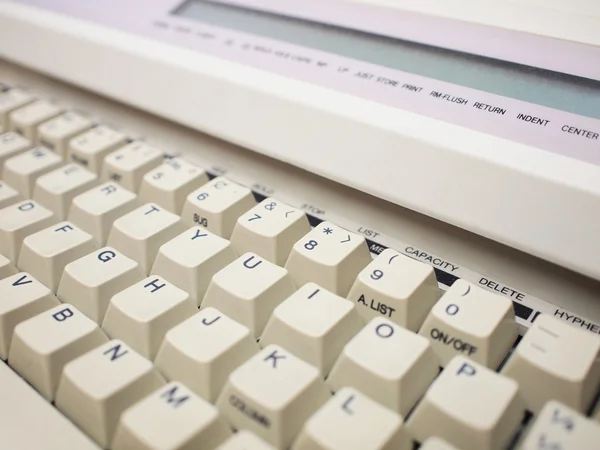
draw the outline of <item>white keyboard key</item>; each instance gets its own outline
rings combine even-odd
[[[43,175],[37,179],[34,191],[33,198],[41,204],[54,212],[56,217],[60,220],[65,220],[68,216],[69,211],[73,200],[76,196],[90,189],[98,184],[97,176],[93,173],[75,163],[71,163]]]
[[[425,440],[419,448],[419,450],[460,450],[443,440],[437,437],[430,437]]]
[[[53,213],[42,206],[33,201],[28,200],[20,202],[0,210],[0,253],[4,255],[14,264],[17,262],[23,241],[26,237],[53,224],[55,221]]]
[[[237,184],[223,177],[217,177],[200,188],[189,194],[184,205],[182,213],[182,220],[189,226],[200,225],[212,232],[224,238],[229,239],[239,216],[246,212],[256,204],[254,197],[250,189]]]
[[[101,325],[111,298],[116,294],[143,279],[144,275],[136,262],[110,247],[104,247],[70,263],[66,266],[59,286],[57,295],[62,302],[72,304],[88,317],[97,323]]]
[[[407,257],[392,249],[386,249],[373,261],[359,273],[347,298],[355,303],[359,312],[366,322],[375,317],[383,316],[407,329],[417,332],[433,306],[439,299],[441,295],[433,267]]]
[[[62,162],[60,156],[48,149],[41,147],[37,147],[26,151],[5,161],[3,173],[3,180],[19,191],[25,198],[32,198],[36,181],[39,177],[61,166]]]
[[[403,328],[385,318],[377,317],[364,327],[345,347],[330,373],[327,382],[334,391],[346,386],[354,387],[385,406],[398,412],[402,415],[406,415],[424,393],[440,371],[438,360],[427,340],[410,331]]]
[[[216,402],[218,396],[231,372],[259,351],[259,347],[247,327],[240,324],[213,308],[206,308],[168,331],[155,360],[155,365],[167,379],[181,381],[198,395],[212,403]]]
[[[328,374],[337,358],[348,341],[362,329],[363,323],[354,305],[349,301],[327,291],[314,283],[308,283],[297,291],[275,308],[260,339],[261,347],[276,343],[300,358],[318,368],[324,378]]]
[[[576,411],[556,401],[549,401],[535,417],[519,447],[519,450],[565,450],[569,449],[590,450],[596,449],[600,443],[600,424],[593,422]]]
[[[4,208],[24,199],[19,192],[0,180],[0,209]]]
[[[0,281],[0,326],[0,359],[7,360],[14,329],[18,324],[26,320],[58,305],[58,300],[47,287],[42,284],[30,275],[22,272],[1,280]]]
[[[301,286],[308,282],[314,282],[334,293],[345,297],[359,272],[372,261],[369,250],[363,237],[345,230],[329,222],[323,222],[294,244],[285,267],[289,270],[290,275],[297,286]]]
[[[0,93],[0,133],[9,130],[9,114],[13,111],[33,101],[33,96],[29,93],[20,89],[12,89],[8,91]]]
[[[227,265],[234,261],[236,256],[230,242],[218,236],[199,226],[189,229],[161,246],[152,269],[152,273],[159,275],[189,293],[196,306],[200,306],[213,275]]]
[[[50,401],[54,399],[59,380],[65,364],[90,350],[107,341],[107,337],[96,324],[72,306],[68,304],[62,304],[20,323],[15,329],[9,353],[9,365],[38,390],[43,397]]]
[[[141,187],[139,193],[140,200],[146,202],[154,202],[171,212],[177,214],[181,214],[185,202],[188,195],[196,188],[208,182],[208,177],[204,170],[180,158],[173,158],[144,175]]]
[[[7,132],[0,135],[0,169],[2,169],[5,161],[29,149],[33,146],[29,140],[15,132]]]
[[[68,159],[81,165],[100,176],[104,158],[118,148],[127,145],[126,137],[121,133],[106,126],[100,125],[70,140],[68,145],[67,156]]]
[[[306,420],[331,397],[317,369],[278,346],[268,346],[237,369],[231,374],[217,402],[217,406],[235,429],[248,429],[278,448],[283,449],[290,446]]]
[[[275,448],[258,437],[253,433],[247,430],[239,430],[230,438],[214,450],[276,450]]]
[[[294,244],[310,231],[310,225],[304,212],[272,198],[267,198],[244,214],[239,217],[231,237],[232,244],[239,254],[243,254],[247,252],[252,252],[280,266],[284,266]]]
[[[12,264],[10,260],[4,256],[0,254],[0,280],[1,280],[17,273],[17,271],[16,267]]]
[[[39,144],[38,133],[37,129],[40,124],[57,116],[61,113],[61,108],[49,102],[42,100],[37,100],[11,112],[9,116],[10,129],[19,133],[35,144]]]
[[[456,356],[447,365],[440,375],[433,383],[408,420],[407,429],[414,439],[421,442],[430,437],[437,436],[457,447],[466,450],[496,450],[505,449],[518,429],[525,413],[525,405],[520,395],[517,383],[463,356]]]
[[[548,400],[557,400],[566,405],[581,412],[587,411],[600,387],[600,337],[583,329],[579,329],[548,315],[540,315],[529,329],[514,351],[502,370],[502,374],[515,379],[519,384],[528,409],[536,414]]]
[[[158,276],[152,275],[113,296],[107,310],[102,327],[109,337],[120,339],[144,357],[153,360],[162,342],[167,331],[193,315],[197,310],[196,306],[189,297],[188,293],[167,282]]]
[[[148,203],[137,208],[115,221],[108,238],[108,245],[115,248],[139,263],[144,274],[148,275],[155,259],[159,249],[162,245],[175,237],[183,231],[183,226],[178,216],[152,203]]]
[[[294,290],[290,277],[285,269],[276,265],[253,254],[247,253],[230,264],[214,275],[202,303],[202,308],[213,307],[235,320],[248,327],[256,338],[261,335],[274,308],[292,294]]]
[[[25,238],[18,261],[18,268],[29,273],[56,293],[66,265],[86,255],[95,250],[96,246],[91,236],[87,233],[68,222],[61,222]]]
[[[79,114],[72,112],[66,112],[42,124],[38,128],[38,133],[40,145],[51,149],[64,158],[65,157],[70,139],[91,128],[93,124],[89,119]]]
[[[97,446],[83,433],[48,402],[42,397],[7,365],[0,362],[0,418],[0,434],[4,448],[14,450],[28,450],[33,449],[56,450],[74,449],[81,450],[100,450]]]
[[[489,368],[496,369],[506,357],[518,337],[518,333],[512,301],[508,298],[487,291],[459,278],[435,305],[418,333],[429,339],[435,351],[438,355],[442,366],[446,364],[456,355],[462,354],[479,363]]]
[[[165,449],[176,450],[180,449],[211,450],[231,436],[232,432],[215,407],[197,396],[180,383],[173,382],[161,388],[125,411],[121,416],[112,447],[113,450],[160,450]]]
[[[65,366],[63,372],[56,396],[56,406],[80,428],[93,438],[102,448],[110,448],[113,436],[123,411],[163,385],[164,380],[153,367],[152,363],[118,340],[112,340],[88,352]]]
[[[397,413],[382,406],[356,389],[346,387],[340,390],[307,421],[291,450],[412,450],[412,444],[408,436],[402,427],[403,420]]]
[[[151,147],[146,144],[139,142],[133,142],[111,153],[105,157],[102,169],[102,178],[105,180],[111,180],[117,182],[127,189],[133,192],[138,192],[143,178],[146,173],[152,169],[160,165],[163,161],[163,153],[158,149]]]
[[[107,182],[91,189],[75,197],[72,203],[68,219],[92,235],[98,244],[105,245],[108,239],[109,234],[113,224],[117,219],[132,211],[137,205],[136,196],[130,191],[113,182]]]

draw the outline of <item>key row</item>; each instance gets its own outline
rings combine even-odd
[[[423,443],[434,437],[442,437],[460,449],[504,449],[519,429],[525,410],[523,390],[516,381],[494,372],[462,356],[454,357],[438,377],[427,381],[422,390],[424,394],[406,423],[402,419],[407,415],[389,407],[387,397],[401,395],[419,398],[423,395],[406,388],[407,383],[422,383],[422,373],[406,372],[407,359],[419,354],[421,369],[426,360],[421,349],[412,349],[421,337],[382,318],[374,319],[353,340],[357,348],[345,350],[347,359],[362,352],[363,366],[355,379],[341,378],[334,373],[324,382],[317,368],[280,346],[272,344],[241,356],[239,345],[219,351],[221,360],[237,357],[242,360],[230,370],[215,365],[206,380],[224,384],[215,397],[215,409],[178,377],[164,371],[159,355],[154,365],[121,340],[109,340],[95,324],[70,305],[62,304],[17,326],[13,347],[18,354],[8,359],[13,368],[44,394],[44,383],[40,384],[39,372],[51,372],[56,394],[54,401],[59,409],[103,447],[124,448],[152,448],[153,437],[178,441],[194,432],[201,435],[210,449],[230,434],[219,414],[236,430],[249,430],[277,448],[307,449],[312,448],[332,449],[411,448],[411,438]],[[596,439],[600,428],[574,411],[555,401],[542,408],[528,439],[532,441],[531,434],[552,432],[552,441]],[[194,314],[195,327],[186,326],[197,335],[184,337],[183,344],[210,360],[210,349],[219,346],[213,341],[235,340],[242,326],[213,309]],[[197,387],[198,369],[167,357],[167,367],[179,369]],[[405,388],[402,392],[391,389],[383,396],[369,388],[391,382],[390,377],[404,380]],[[347,361],[340,363],[339,371],[345,376],[358,368]],[[570,424],[571,430],[578,424],[577,432],[561,436],[561,428]],[[44,352],[44,359],[27,359],[27,353]],[[377,342],[392,342],[389,348],[381,348]],[[548,405],[553,408],[552,422],[548,419]],[[25,338],[40,333],[44,336],[35,340]],[[379,380],[372,377],[376,371],[383,371]],[[92,413],[80,415],[81,408]],[[163,388],[167,380],[177,380]],[[404,356],[394,360],[391,354]]]
[[[382,317],[377,317],[370,322],[376,329],[374,334],[365,329],[355,304],[310,282],[279,302],[268,295],[255,298],[235,297],[229,292],[218,289],[202,303],[201,312],[194,316],[196,304],[187,292],[156,275],[145,278],[136,268],[135,262],[107,247],[69,265],[59,291],[59,298],[84,313],[86,321],[99,324],[110,338],[119,338],[175,378],[184,381],[201,396],[213,402],[223,386],[217,380],[261,347],[278,344],[315,367],[334,389],[348,384],[356,386],[381,403],[404,414],[410,410],[436,375],[444,360],[462,352],[462,343],[450,355],[426,326],[418,335]],[[535,412],[551,397],[581,411],[587,411],[600,385],[600,338],[549,317],[540,316],[502,369],[502,373],[519,381],[528,409]],[[19,273],[0,281],[0,296],[8,299],[0,312],[0,357],[7,359],[14,328],[22,321],[60,303],[50,290],[27,273]],[[257,256],[245,255],[226,268],[250,273],[249,261],[259,261]],[[444,306],[462,291],[457,283],[438,303]],[[234,290],[243,285],[244,277],[231,277],[229,284]],[[40,338],[46,346],[52,340],[36,332],[27,338],[33,341]],[[221,364],[218,356],[233,349],[232,357]],[[257,320],[265,327],[261,334],[255,332]],[[575,344],[585,349],[576,353],[569,351]],[[51,378],[51,371],[37,375]],[[97,273],[105,278],[98,284]],[[33,330],[42,330],[42,325],[36,325]],[[51,397],[51,389],[44,394]]]

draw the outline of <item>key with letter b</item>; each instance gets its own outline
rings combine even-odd
[[[231,375],[217,402],[218,408],[236,429],[247,429],[255,433],[278,448],[288,448],[294,440],[302,425],[314,411],[327,401],[330,395],[317,369],[294,356],[282,348],[273,345],[265,348],[234,371]]]
[[[30,319],[18,325],[15,329],[9,355],[9,365],[39,391],[42,396],[49,400],[53,400],[64,365],[89,350],[107,341],[107,337],[96,324],[72,306],[68,304],[61,304]]]

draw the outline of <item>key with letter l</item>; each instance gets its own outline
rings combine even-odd
[[[308,282],[313,282],[338,295],[345,297],[359,272],[371,262],[371,257],[365,239],[361,236],[347,231],[329,222],[323,222],[295,243],[285,266],[296,285],[301,286]]]
[[[292,447],[292,450],[328,450],[332,449],[357,450],[411,450],[412,446],[409,437],[401,426],[403,422],[402,417],[395,412],[380,405],[356,389],[345,387],[339,391],[308,420],[298,438]]]
[[[89,350],[107,341],[107,337],[96,324],[71,305],[67,304],[61,304],[53,308],[29,319],[21,323],[15,328],[8,358],[9,365],[39,391],[41,395],[49,401],[53,400],[62,370],[65,364],[83,354]]]
[[[498,450],[506,448],[519,427],[525,412],[525,405],[516,382],[462,356],[456,356],[446,366],[440,375],[433,383],[408,420],[407,425],[409,432],[416,441],[421,442],[430,437],[437,436],[461,449],[468,450]]]
[[[0,281],[0,325],[0,358],[5,360],[7,359],[14,329],[18,324],[59,304],[58,300],[48,288],[27,273],[22,272],[1,280]]]
[[[232,433],[226,422],[220,417],[219,412],[215,407],[197,396],[181,383],[172,382],[159,389],[131,407],[122,414],[111,450],[141,450],[176,449],[214,450],[215,446],[226,440]]]
[[[151,362],[141,356],[119,340],[111,340],[72,361],[64,367],[56,397],[56,406],[61,411],[100,445],[104,448],[110,448],[121,414],[128,408],[166,383],[153,367]]]
[[[313,366],[299,359],[280,347],[271,345],[265,348],[242,365],[231,374],[217,402],[218,408],[236,429],[247,429],[255,433],[278,448],[289,448],[303,424],[317,409],[329,399],[330,394],[323,381],[318,370]]]

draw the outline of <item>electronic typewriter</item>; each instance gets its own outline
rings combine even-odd
[[[0,448],[8,450],[53,449],[351,450],[400,449],[600,449],[600,4],[594,0],[287,0],[6,0],[0,4]]]

